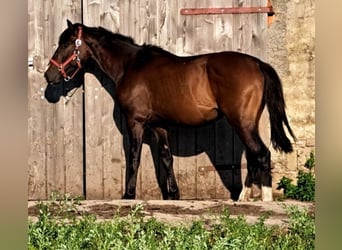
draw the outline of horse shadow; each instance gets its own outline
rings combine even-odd
[[[238,136],[230,125],[225,117],[221,116],[215,121],[196,127],[183,127],[170,125],[168,128],[168,133],[171,150],[173,156],[187,157],[196,155],[205,152],[226,189],[230,192],[230,199],[237,200],[242,189],[241,161],[244,150],[244,146]],[[99,67],[95,62],[92,61],[86,64],[86,72],[93,74],[112,98],[114,107],[113,112],[113,121],[123,137],[123,148],[127,160],[129,149],[129,140],[124,115],[121,111],[119,105],[115,105],[115,84]],[[159,150],[156,138],[152,129],[146,129],[143,140],[145,144],[149,145],[151,152],[158,184],[161,190],[163,185],[166,185],[167,179],[166,170],[162,166],[159,156]]]

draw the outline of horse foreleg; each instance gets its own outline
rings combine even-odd
[[[173,159],[171,151],[168,140],[167,132],[165,129],[161,128],[155,128],[155,132],[157,133],[158,142],[159,146],[159,151],[160,163],[165,170],[166,170],[167,178],[167,185],[166,189],[163,185],[161,187],[163,195],[163,199],[179,200],[179,191],[177,183],[175,177],[173,167]]]
[[[127,171],[126,172],[126,184],[125,193],[122,199],[135,199],[136,193],[136,186],[138,170],[140,164],[141,152],[142,147],[144,130],[143,125],[137,122],[128,122],[128,129],[130,145],[129,151]]]

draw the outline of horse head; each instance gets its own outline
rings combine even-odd
[[[82,34],[83,26],[80,24],[73,24],[67,19],[67,29],[64,30],[60,37],[58,47],[54,53],[49,63],[48,68],[44,75],[48,85],[45,91],[45,97],[49,103],[54,103],[58,102],[61,96],[67,96],[70,91],[79,87],[83,84],[85,71],[83,66],[85,65],[89,57],[89,50],[82,40]]]

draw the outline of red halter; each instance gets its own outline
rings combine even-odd
[[[78,30],[78,35],[76,40],[75,41],[75,49],[73,54],[66,60],[62,63],[60,63],[53,59],[50,60],[51,63],[56,66],[64,78],[65,81],[68,81],[73,78],[76,74],[82,67],[80,62],[79,53],[79,47],[80,47],[82,43],[81,39],[82,33],[82,27],[79,27]],[[71,61],[74,61],[75,59],[78,67],[74,73],[70,76],[67,75],[64,69]]]

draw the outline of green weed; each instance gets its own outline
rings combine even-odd
[[[302,169],[298,171],[297,180],[297,185],[292,184],[293,180],[287,177],[283,177],[278,184],[277,189],[279,190],[284,189],[284,198],[290,198],[302,201],[315,201],[315,179],[313,171],[315,164],[315,157],[312,151],[309,158],[306,162],[304,166],[310,171],[305,173]]]
[[[232,217],[228,209],[223,210],[215,223],[208,225],[202,220],[195,221],[189,225],[181,224],[176,226],[160,222],[153,218],[147,219],[143,213],[143,205],[138,205],[133,208],[128,216],[120,218],[118,214],[111,220],[99,222],[96,217],[91,215],[73,216],[64,213],[57,217],[50,212],[56,209],[52,203],[47,204],[39,203],[40,212],[37,222],[28,221],[28,232],[29,238],[28,249],[91,249],[102,250],[115,249],[150,250],[170,249],[179,250],[192,249],[196,250],[213,249],[217,250],[228,249],[314,249],[315,230],[313,217],[309,215],[307,211],[292,207],[287,208],[289,219],[289,227],[273,226],[272,227],[265,225],[266,215],[261,216],[255,224],[248,224],[244,216]],[[60,207],[70,207],[62,203]]]

